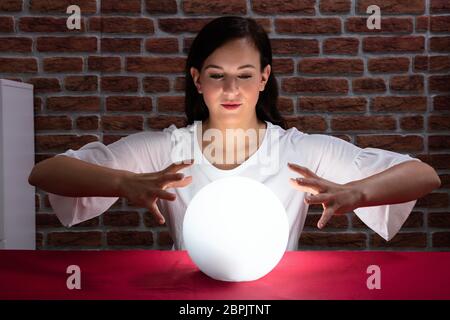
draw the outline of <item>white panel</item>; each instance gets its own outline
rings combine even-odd
[[[3,237],[6,241],[5,249],[35,249],[35,188],[28,183],[28,177],[34,165],[34,133],[33,86],[28,84],[6,80],[0,80],[0,130],[1,134],[0,145],[0,168],[1,172],[0,191],[0,221],[3,231]]]

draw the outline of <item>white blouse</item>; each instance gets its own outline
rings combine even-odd
[[[286,209],[290,230],[287,250],[297,250],[298,240],[304,225],[309,206],[303,202],[306,193],[292,187],[288,179],[300,176],[287,167],[288,162],[307,167],[317,175],[332,182],[342,184],[368,177],[405,161],[421,161],[410,156],[375,148],[360,148],[339,138],[321,134],[309,134],[301,132],[294,128],[286,130],[269,122],[260,146],[248,159],[232,170],[222,170],[212,165],[203,154],[197,142],[197,126],[202,126],[199,121],[182,128],[177,128],[173,125],[161,131],[147,131],[130,135],[107,146],[99,142],[88,143],[78,150],[70,150],[58,155],[63,155],[111,168],[140,173],[156,172],[162,170],[174,162],[194,158],[194,165],[180,171],[193,177],[193,182],[186,187],[167,190],[177,195],[175,201],[158,200],[158,206],[164,216],[173,240],[175,250],[185,250],[182,235],[182,224],[185,212],[191,199],[202,187],[217,179],[234,175],[247,177],[260,182],[269,187],[280,200]],[[115,197],[66,197],[49,193],[49,199],[55,213],[63,225],[69,227],[102,214],[119,198]],[[365,224],[386,240],[392,239],[399,230],[414,207],[416,200],[405,203],[358,208],[353,211]]]

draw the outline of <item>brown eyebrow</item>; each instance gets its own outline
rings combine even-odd
[[[248,68],[252,68],[256,69],[256,67],[250,64],[245,64],[247,65],[243,65],[239,67],[238,66],[238,71],[239,69]],[[215,65],[210,64],[210,65],[207,66],[203,69],[205,70],[209,68],[212,68],[223,69],[222,67]]]

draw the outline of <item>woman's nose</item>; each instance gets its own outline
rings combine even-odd
[[[224,82],[224,87],[223,89],[225,93],[234,93],[238,92],[238,87],[236,79],[232,78],[234,77],[228,77],[230,78],[226,78]]]

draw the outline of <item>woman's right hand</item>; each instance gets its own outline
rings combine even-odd
[[[184,187],[188,185],[192,182],[192,176],[184,177],[183,173],[176,173],[180,170],[187,168],[193,164],[193,159],[188,163],[181,163],[177,164],[173,163],[165,169],[161,171],[153,173],[146,173],[138,174],[130,172],[123,177],[120,184],[120,196],[127,198],[133,205],[149,209],[150,212],[160,224],[164,224],[165,220],[158,207],[156,202],[158,198],[166,200],[173,201],[176,199],[176,195],[172,193],[165,191],[168,188],[173,188]]]

